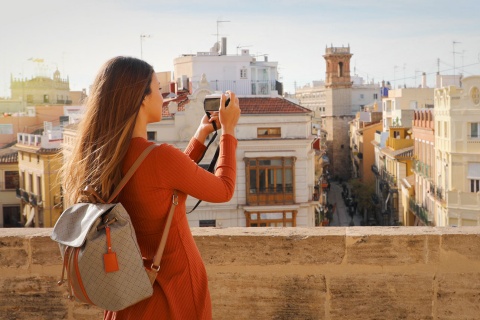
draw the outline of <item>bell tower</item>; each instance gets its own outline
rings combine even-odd
[[[352,84],[350,74],[350,61],[353,54],[350,53],[350,47],[335,47],[331,46],[330,48],[326,47],[324,58],[326,61],[326,70],[325,87],[334,89],[347,88],[351,88]]]

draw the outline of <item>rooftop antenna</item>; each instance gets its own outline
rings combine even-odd
[[[455,45],[460,43],[461,42],[453,41],[452,42],[453,52],[452,50],[453,57],[453,82],[455,86],[455,54],[460,53],[455,51]]]
[[[222,23],[230,22],[232,21],[222,20],[217,20],[216,23],[217,27],[217,31],[216,35],[217,39],[217,43],[219,43],[219,24]]]
[[[236,48],[237,48],[237,56],[238,54],[238,49],[242,48],[251,47],[253,46],[251,45],[243,45],[243,46],[239,44]]]
[[[143,59],[143,39],[146,38],[151,38],[151,35],[142,34],[140,35],[140,39],[141,55],[141,59]]]

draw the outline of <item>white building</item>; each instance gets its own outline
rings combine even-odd
[[[238,140],[237,159],[237,179],[234,197],[228,203],[220,204],[202,203],[194,212],[188,215],[189,222],[192,227],[203,226],[236,227],[253,226],[315,226],[315,210],[318,204],[314,196],[315,181],[314,170],[314,152],[311,146],[314,138],[311,134],[311,111],[280,97],[250,97],[239,98],[242,114],[236,130],[236,136]],[[156,137],[157,142],[168,142],[183,150],[194,133],[203,114],[203,101],[206,95],[213,92],[207,80],[203,79],[198,85],[198,89],[188,96],[189,102],[180,108],[174,106],[170,109],[173,114],[169,117],[164,117],[161,122],[148,125],[149,136]],[[217,145],[216,141],[211,146],[202,162],[204,167],[209,164]],[[196,204],[197,199],[189,198],[187,202],[187,211]]]
[[[231,90],[237,93],[238,96],[261,95],[282,94],[282,85],[278,80],[278,62],[268,62],[268,55],[264,55],[259,59],[251,55],[248,49],[242,49],[240,55],[227,55],[226,44],[226,38],[222,38],[222,42],[221,51],[217,45],[208,52],[197,52],[197,54],[184,54],[174,60],[174,74],[178,89],[186,89],[192,92],[197,89],[204,73],[207,77],[212,91],[222,91]]]

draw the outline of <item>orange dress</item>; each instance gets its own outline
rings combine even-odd
[[[206,270],[198,249],[195,243],[187,220],[185,203],[187,195],[210,202],[226,202],[233,196],[236,176],[236,149],[237,141],[232,135],[222,135],[220,141],[220,153],[215,174],[210,173],[197,165],[194,161],[199,159],[206,147],[193,137],[184,153],[170,145],[162,144],[154,148],[137,170],[120,194],[119,200],[130,215],[141,251],[143,256],[151,259],[158,246],[164,229],[174,189],[178,191],[179,203],[175,211],[165,250],[161,262],[161,268],[156,279],[153,296],[121,311],[105,311],[104,318],[110,320],[137,319],[178,319],[182,320],[197,319],[212,319],[211,304]],[[124,174],[146,147],[153,143],[141,138],[132,138],[122,169]]]

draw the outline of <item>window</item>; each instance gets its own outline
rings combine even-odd
[[[199,227],[216,227],[216,220],[200,220],[199,223]]]
[[[23,226],[20,221],[21,221],[20,210],[20,206],[16,205],[17,206],[3,206],[3,227],[6,228],[14,228],[23,227]]]
[[[281,136],[281,128],[257,128],[257,138],[280,138]]]
[[[247,203],[255,205],[272,204],[283,203],[281,204],[294,203],[294,165],[295,159],[292,157],[277,157],[275,158],[254,158],[246,159],[246,181]]]
[[[364,99],[364,94],[360,94],[360,99]]]
[[[152,141],[156,141],[156,132],[154,131],[147,131],[147,140]]]
[[[45,103],[49,103],[49,95],[47,94],[46,93],[43,97],[43,102]]]
[[[240,71],[240,78],[243,79],[247,79],[247,70],[246,68],[242,68]]]
[[[470,123],[470,138],[480,138],[480,134],[479,136],[480,130],[480,123]]]
[[[5,189],[15,189],[19,188],[19,172],[17,171],[5,171]]]
[[[373,99],[378,99],[378,94],[376,93],[373,94]]]
[[[293,210],[293,211],[266,212],[245,212],[246,220],[246,226],[249,227],[296,227],[296,219],[297,211]]]
[[[29,191],[33,193],[34,191],[33,178],[33,174],[29,173]]]
[[[343,62],[339,62],[338,65],[338,77],[343,77]]]
[[[27,96],[27,103],[33,103],[34,102],[33,99],[33,95],[29,94]]]
[[[470,192],[476,193],[480,191],[480,179],[471,179],[470,182]]]

